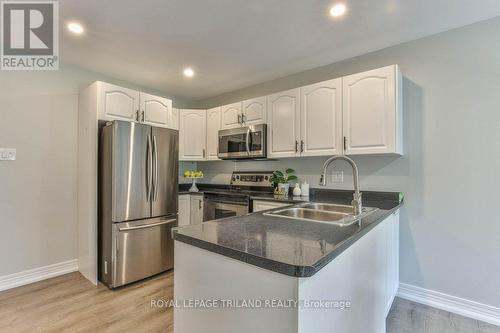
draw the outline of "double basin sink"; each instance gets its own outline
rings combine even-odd
[[[361,213],[357,215],[354,214],[354,210],[352,206],[346,205],[315,203],[305,203],[290,207],[277,209],[269,212],[264,213],[264,215],[269,216],[295,219],[313,222],[327,223],[339,226],[348,226],[361,221],[361,219],[376,211],[378,208],[363,207]]]

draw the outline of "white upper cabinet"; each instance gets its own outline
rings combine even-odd
[[[309,156],[332,155],[342,154],[342,79],[339,78],[310,85],[300,88],[301,93],[300,97],[301,101],[301,142],[300,146],[301,156]]]
[[[97,82],[98,96],[98,119],[111,121],[115,120],[134,121],[138,121],[139,117],[138,111],[139,109],[139,92],[134,90],[121,87],[103,82]]]
[[[266,97],[260,97],[258,98],[251,99],[242,102],[242,124],[245,126],[255,125],[259,124],[266,123],[266,112],[267,110]]]
[[[174,119],[172,105],[172,101],[169,99],[110,84],[104,82],[96,81],[98,100],[98,119],[108,121],[119,120],[143,123],[153,126],[178,129],[178,120]]]
[[[242,102],[237,102],[239,103],[234,103],[227,105],[221,107],[222,129],[227,129],[241,127]]]
[[[300,88],[290,90],[274,94],[267,97],[268,106],[267,108],[268,130],[268,156],[272,158],[291,157],[300,156]]]
[[[172,108],[172,112],[170,113],[170,117],[169,122],[170,126],[169,127],[176,130],[179,130],[179,109],[175,108]]]
[[[397,65],[390,66],[348,76],[343,78],[343,129],[345,144],[345,154],[374,154],[389,153],[402,154],[402,138],[401,75]]]
[[[221,107],[217,107],[212,109],[207,110],[207,125],[206,150],[207,148],[206,155],[206,160],[218,160],[218,132],[221,128]]]
[[[182,160],[194,161],[199,160],[205,160],[206,146],[206,117],[207,115],[206,110],[182,109],[180,110],[179,137],[179,159]]]
[[[140,122],[153,126],[162,127],[172,128],[171,124],[172,116],[172,101],[168,99],[140,92]]]

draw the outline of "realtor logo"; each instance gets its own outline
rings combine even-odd
[[[58,51],[58,1],[1,1],[1,64],[0,68],[4,70],[57,70],[59,66]]]

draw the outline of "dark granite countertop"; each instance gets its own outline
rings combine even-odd
[[[403,195],[397,192],[377,192],[363,191],[364,205],[368,207],[378,207],[378,210],[362,219],[361,223],[343,227],[322,223],[311,222],[267,216],[261,212],[253,213],[238,217],[233,217],[177,228],[174,232],[174,239],[206,250],[239,260],[243,262],[294,277],[310,277],[317,272],[401,206]],[[312,189],[309,201],[348,204],[352,196],[352,191]],[[276,198],[272,195],[262,196],[258,195],[251,198],[295,203],[294,198]]]

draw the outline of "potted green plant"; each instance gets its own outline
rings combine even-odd
[[[283,172],[279,170],[274,171],[271,177],[270,176],[270,181],[277,192],[283,192],[284,195],[288,195],[289,191],[290,182],[299,179],[294,175],[295,171],[294,169],[288,168]]]

